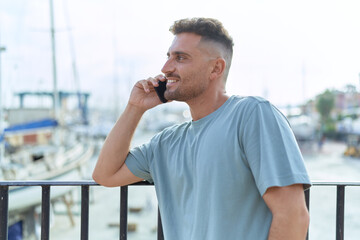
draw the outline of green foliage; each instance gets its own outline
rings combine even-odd
[[[359,117],[358,116],[356,113],[352,114],[347,114],[345,115],[341,113],[339,113],[336,118],[336,121],[341,121],[345,119],[346,118],[352,118],[350,119],[355,120]]]
[[[336,121],[342,121],[345,117],[343,114],[339,113],[337,116]]]
[[[317,96],[316,107],[317,110],[321,116],[321,120],[323,124],[330,119],[330,115],[332,110],[333,110],[335,103],[335,96],[333,92],[328,90]]]
[[[330,138],[334,138],[336,134],[336,125],[334,120],[330,119],[329,119],[324,123],[323,128],[323,132],[326,137]]]

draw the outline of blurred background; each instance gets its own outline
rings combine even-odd
[[[360,2],[356,0],[286,0],[195,1],[135,0],[131,1],[109,0],[0,0],[0,121],[1,143],[0,180],[24,180],[39,179],[48,180],[89,179],[99,151],[107,134],[125,106],[134,82],[160,73],[173,38],[168,29],[176,19],[192,17],[210,17],[219,19],[234,39],[234,56],[226,88],[229,95],[255,95],[267,98],[287,116],[296,136],[311,178],[315,181],[360,181],[360,85]],[[175,102],[162,105],[146,113],[135,135],[133,146],[144,143],[154,134],[168,126],[191,119],[188,107],[184,103]],[[130,204],[141,213],[130,213],[130,222],[134,222],[135,230],[128,238],[135,239],[155,239],[156,217],[156,198],[152,188],[138,188],[133,190]],[[54,194],[54,220],[51,239],[77,239],[78,205],[66,199],[71,195],[77,199],[76,189],[63,189]],[[96,239],[116,239],[118,232],[113,215],[118,209],[115,191],[98,187],[94,192],[93,215],[97,217],[101,211],[104,217],[90,221]],[[313,203],[317,210],[312,210],[311,239],[332,239],[334,235],[334,202],[323,199],[334,199],[332,189],[318,189],[314,186]],[[11,224],[21,223],[23,239],[36,239],[38,235],[37,220],[32,216],[39,216],[38,199],[26,202],[23,195],[11,194]],[[360,209],[354,200],[360,197],[360,191],[355,189],[348,194],[346,217],[346,239],[356,239],[360,230]],[[18,189],[17,193],[31,194]]]

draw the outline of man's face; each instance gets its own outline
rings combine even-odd
[[[210,56],[206,50],[202,47],[201,40],[201,36],[191,33],[183,33],[176,35],[174,40],[168,51],[168,59],[162,69],[162,71],[167,78],[167,89],[165,93],[165,98],[169,100],[187,101],[195,98],[201,95],[207,88],[209,84],[210,66]]]

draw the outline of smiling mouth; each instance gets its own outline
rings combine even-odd
[[[168,78],[167,83],[174,83],[178,81],[176,80],[169,80]]]

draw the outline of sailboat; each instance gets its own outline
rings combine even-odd
[[[54,25],[52,9],[52,0],[50,0],[51,18],[51,32],[53,72],[53,92],[20,92],[16,94],[20,99],[20,107],[5,110],[9,127],[0,130],[1,144],[5,150],[2,154],[0,161],[0,180],[53,180],[57,181],[78,180],[83,178],[84,168],[89,159],[93,156],[94,146],[92,139],[74,130],[74,126],[87,123],[87,101],[89,94],[78,91],[74,92],[58,91],[57,86]],[[9,238],[12,233],[11,228],[20,229],[21,235],[21,239],[37,239],[34,215],[36,215],[36,207],[41,204],[41,187],[12,187],[9,194]],[[79,104],[80,120],[70,124],[61,117],[62,107],[70,97],[77,97]],[[52,107],[26,107],[24,101],[26,96],[39,97],[50,97],[53,102]],[[51,196],[52,200],[57,199],[74,190],[74,187],[61,187],[52,189]],[[0,105],[0,111],[4,110]]]
[[[3,180],[43,180],[66,181],[83,179],[87,161],[93,156],[94,147],[92,140],[78,134],[70,126],[59,123],[56,119],[50,118],[42,118],[12,125],[4,130],[4,139],[7,143],[5,155],[6,163],[2,164],[1,170]],[[37,187],[15,187],[10,189],[9,200],[9,226],[19,224],[25,229],[29,229],[28,224],[33,225],[33,220],[27,216],[36,215],[36,206],[40,205],[41,201],[41,188]],[[51,199],[55,200],[60,198],[74,190],[74,187],[63,187],[59,188],[53,188],[51,194]],[[28,113],[46,109],[34,109],[20,108],[15,110],[16,115],[26,113],[28,117],[42,115],[33,114]],[[34,230],[29,233],[23,232],[23,234],[34,234]],[[10,117],[11,111],[7,111]]]

